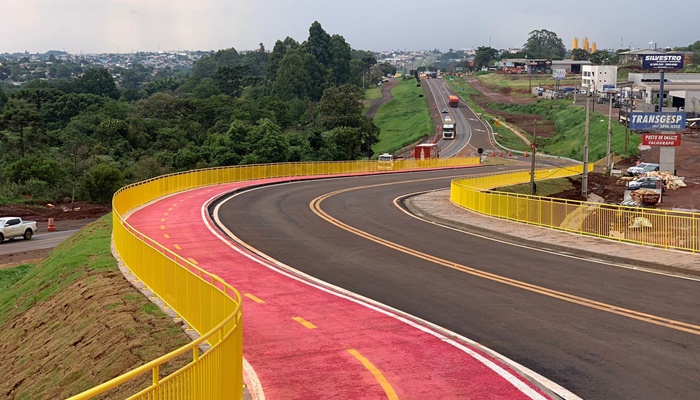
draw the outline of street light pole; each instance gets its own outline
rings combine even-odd
[[[588,171],[588,163],[589,141],[590,110],[591,96],[590,91],[586,98],[586,115],[585,122],[584,143],[583,166],[582,185],[582,189],[581,193],[583,197],[587,199]]]
[[[534,124],[534,128],[532,148],[531,168],[530,175],[531,175],[530,180],[530,195],[536,195],[535,171],[537,144],[537,121],[535,118]]]
[[[611,157],[611,147],[612,127],[611,123],[612,119],[612,112],[613,98],[614,96],[611,91],[607,93],[610,97],[609,104],[609,112],[608,129],[606,157],[606,176],[610,176],[612,166]]]

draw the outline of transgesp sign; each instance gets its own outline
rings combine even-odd
[[[652,131],[657,130],[662,131],[678,131],[686,129],[686,117],[685,113],[681,112],[674,113],[670,112],[661,113],[645,112],[632,112],[630,115],[630,124],[629,128],[632,130],[637,130]]]

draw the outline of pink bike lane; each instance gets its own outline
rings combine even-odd
[[[410,320],[380,306],[369,304],[352,296],[268,263],[236,245],[214,229],[206,211],[207,204],[216,197],[247,186],[291,180],[286,178],[243,182],[213,186],[180,193],[158,200],[132,213],[127,220],[134,228],[198,266],[223,278],[240,292],[243,298],[243,354],[255,373],[245,376],[254,398],[281,399],[544,399],[549,397],[505,365],[473,346],[450,338],[418,322]]]

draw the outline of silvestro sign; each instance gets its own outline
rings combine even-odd
[[[630,115],[630,130],[646,130],[648,131],[657,130],[673,131],[684,130],[686,126],[685,113],[663,113],[641,112],[632,112]]]
[[[653,55],[643,55],[642,65],[643,69],[683,69],[683,54],[655,54]]]

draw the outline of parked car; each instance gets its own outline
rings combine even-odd
[[[636,176],[644,174],[648,172],[659,171],[659,164],[653,163],[640,163],[640,164],[628,168],[627,171],[628,175],[632,176]]]
[[[37,231],[37,223],[34,221],[22,221],[22,219],[17,217],[6,217],[4,218],[0,218],[0,243],[6,239],[12,239],[16,237],[22,237],[26,240],[30,240],[35,232]]]
[[[646,189],[660,189],[665,190],[662,178],[654,176],[647,177],[642,177],[628,183],[627,187],[629,190]]]

